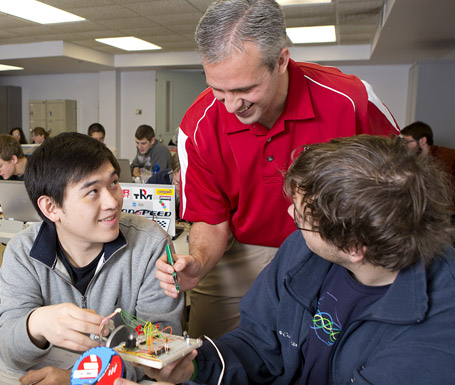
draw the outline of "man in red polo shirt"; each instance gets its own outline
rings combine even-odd
[[[204,334],[215,338],[236,327],[239,319],[238,302],[257,275],[269,262],[282,242],[294,230],[294,224],[287,214],[288,203],[282,192],[283,178],[282,174],[290,165],[296,152],[305,145],[363,133],[381,135],[399,134],[399,128],[388,110],[378,99],[368,84],[351,75],[345,75],[335,68],[291,61],[286,44],[284,17],[278,4],[273,0],[218,0],[211,5],[201,20],[196,31],[196,40],[209,88],[202,93],[188,110],[181,123],[178,141],[178,150],[181,166],[181,214],[184,219],[194,222],[190,232],[189,255],[177,255],[175,266],[182,290],[192,289],[189,333],[192,337]],[[164,258],[157,262],[157,276],[168,296],[178,296],[171,275],[173,271]]]

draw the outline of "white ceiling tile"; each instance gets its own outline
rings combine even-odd
[[[42,2],[60,9],[76,8],[91,7],[97,7],[116,4],[113,0],[39,0]]]
[[[202,12],[205,12],[209,6],[213,1],[214,0],[187,0],[187,2],[191,4],[197,8]]]
[[[25,43],[29,37],[33,41],[38,41],[46,39],[53,34],[63,36],[69,40],[132,35],[157,44],[168,50],[177,49],[183,49],[194,50],[193,36],[195,27],[212,0],[44,0],[45,3],[76,14],[87,19],[86,21],[51,25],[41,25],[6,15],[0,14],[0,44],[5,43],[6,36],[14,36],[18,39],[23,38]],[[383,5],[383,0],[335,0],[330,4],[294,6],[284,8],[288,27],[334,24],[359,25],[357,33],[351,34],[347,37],[343,37],[344,29],[338,29],[340,37],[345,41],[351,40],[363,43],[369,42],[371,36],[363,37],[371,33],[371,29],[377,26],[380,15],[379,8]]]
[[[77,9],[71,8],[65,9],[68,11],[74,13],[79,16],[93,21],[94,20],[113,18],[132,17],[139,16],[136,12],[131,11],[127,8],[123,6],[115,4],[116,5],[102,6],[98,6],[78,8]]]
[[[193,35],[196,25],[202,15],[213,0],[40,0],[45,3],[86,18],[83,22],[42,25],[0,13],[0,45],[5,44],[36,42],[51,40],[63,40],[104,52],[114,54],[125,52],[94,41],[95,38],[133,35],[161,46],[164,51],[195,50]],[[283,8],[286,16],[286,25],[290,27],[335,24],[339,40],[336,44],[369,44],[381,20],[384,0],[333,0],[331,4],[291,6]],[[435,1],[440,5],[436,8],[428,4],[431,13],[412,5],[414,0],[400,0],[395,2],[392,13],[406,2],[411,9],[405,14],[411,17],[418,13],[424,22],[417,23],[409,38],[425,30],[426,47],[432,46],[429,39],[435,38],[439,32],[444,32],[446,45],[452,44],[452,49],[455,53],[453,23],[446,21],[443,26],[439,20],[436,25],[425,22],[438,11],[439,18],[445,20],[455,13],[455,0],[431,0],[432,5]]]
[[[189,3],[185,1],[179,0],[154,0],[151,1],[135,3],[123,4],[124,6],[133,11],[137,12],[142,15],[164,15],[181,14],[198,12],[201,17],[201,12],[195,7]]]

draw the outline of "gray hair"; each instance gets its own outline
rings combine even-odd
[[[280,6],[273,0],[217,0],[211,4],[197,26],[195,34],[195,39],[201,59],[210,64],[219,62],[227,58],[236,50],[243,51],[245,42],[255,43],[263,56],[264,63],[272,72],[275,67],[281,51],[286,45],[286,37],[284,16]]]

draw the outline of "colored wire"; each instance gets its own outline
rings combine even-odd
[[[127,311],[122,310],[120,314],[121,314],[122,320],[127,326],[129,326],[134,329],[138,326],[143,325],[144,325],[148,322],[137,317],[131,314],[126,312]]]
[[[168,342],[174,340],[172,337],[172,327],[168,326],[161,330],[159,330],[159,325],[141,319],[119,308],[111,314],[103,319],[99,327],[99,333],[101,339],[103,330],[108,322],[119,312],[124,324],[136,330],[138,334],[143,334],[144,336],[147,349],[138,349],[134,351],[130,350],[127,351],[123,345],[122,349],[129,354],[145,359],[156,361],[160,361],[155,354],[155,350],[163,348],[166,349]],[[161,333],[166,333],[166,337]],[[154,347],[154,339],[156,343]],[[166,332],[168,329],[169,333]]]
[[[101,341],[102,337],[102,333],[105,326],[114,316],[122,311],[122,310],[118,308],[112,313],[108,316],[103,319],[100,324],[99,329],[99,335]]]
[[[137,330],[138,326],[141,330],[140,331],[144,334],[147,347],[148,347],[149,353],[153,353],[153,340],[156,338],[163,338],[163,335],[161,333],[170,328],[170,332],[168,334],[172,335],[172,327],[169,326],[160,331],[158,328],[158,326],[148,321],[143,320],[125,311],[121,310],[120,314],[124,323],[129,326]]]

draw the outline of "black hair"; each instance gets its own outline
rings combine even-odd
[[[113,153],[102,143],[88,136],[75,132],[66,132],[50,138],[38,147],[28,159],[24,177],[25,185],[29,196],[35,208],[42,218],[46,220],[37,203],[39,197],[44,195],[50,197],[60,208],[63,204],[66,187],[70,184],[79,182],[99,169],[106,161],[110,161],[116,173],[120,175],[120,167]]]
[[[19,139],[19,144],[27,144],[27,140],[23,131],[21,127],[16,127],[10,130],[10,135],[13,135],[13,132],[17,130],[19,133],[20,141]]]
[[[415,140],[419,141],[422,137],[426,137],[427,141],[427,144],[431,146],[434,142],[433,137],[433,133],[431,127],[427,124],[421,121],[417,121],[405,127],[400,131],[401,135],[412,136]]]
[[[101,132],[104,136],[105,134],[105,130],[102,124],[98,123],[92,123],[88,128],[88,134],[90,137],[93,133],[97,132]]]

